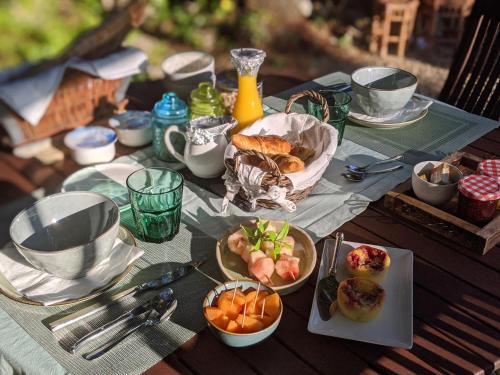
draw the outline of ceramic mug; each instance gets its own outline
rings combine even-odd
[[[191,120],[186,128],[181,127],[174,125],[169,126],[166,130],[164,140],[167,149],[176,159],[185,164],[195,176],[202,178],[211,178],[219,176],[225,170],[224,159],[225,150],[228,144],[228,133],[237,123],[236,119],[230,116],[212,117],[205,116]],[[179,133],[186,139],[186,143],[183,154],[179,153],[172,144],[171,137],[172,133]]]

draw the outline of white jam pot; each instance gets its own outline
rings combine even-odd
[[[186,165],[195,176],[202,178],[211,178],[219,176],[225,170],[224,159],[225,150],[228,144],[228,132],[237,125],[237,120],[231,116],[213,117],[206,116],[191,120],[185,129],[176,125],[169,126],[166,130],[164,139],[167,150],[177,159]],[[179,133],[186,139],[186,143],[183,156],[174,147],[171,140],[171,135],[175,133]]]

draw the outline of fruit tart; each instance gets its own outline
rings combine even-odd
[[[349,252],[346,257],[346,267],[351,276],[367,278],[375,282],[381,283],[385,278],[390,266],[390,258],[386,251],[366,245],[363,245]]]
[[[341,282],[338,288],[338,294],[337,298],[338,307],[343,314],[349,319],[360,322],[367,322],[375,318],[381,310],[385,300],[385,290],[377,283],[365,278],[354,277],[345,280]]]

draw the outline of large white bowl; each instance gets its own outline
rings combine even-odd
[[[401,69],[386,67],[364,67],[353,72],[351,76],[351,85],[357,102],[366,114],[376,117],[381,117],[393,114],[402,108],[408,103],[415,91],[417,86],[417,77],[410,73]]]
[[[109,256],[118,233],[120,221],[119,208],[112,200],[100,194],[89,192],[68,192],[55,194],[44,198],[38,201],[32,206],[20,212],[13,220],[10,227],[10,236],[18,251],[37,269],[65,279],[73,279],[85,276],[89,271]]]
[[[458,182],[463,176],[462,172],[457,167],[450,165],[450,178],[452,183],[444,185],[437,184],[426,181],[419,177],[420,174],[428,172],[444,162],[438,161],[425,161],[415,165],[412,174],[412,187],[416,196],[421,200],[429,204],[436,206],[442,205],[450,201],[457,192],[457,188]]]

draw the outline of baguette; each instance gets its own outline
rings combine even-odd
[[[282,138],[277,136],[247,136],[239,134],[232,135],[232,143],[239,149],[243,151],[256,151],[265,154],[269,156],[280,154],[287,154],[291,152],[292,146],[291,144]]]
[[[280,171],[283,173],[291,173],[298,172],[304,170],[305,166],[303,161],[297,157],[287,154],[278,154],[270,157],[278,166]],[[258,167],[264,170],[268,170],[269,166],[265,160],[261,160]]]

